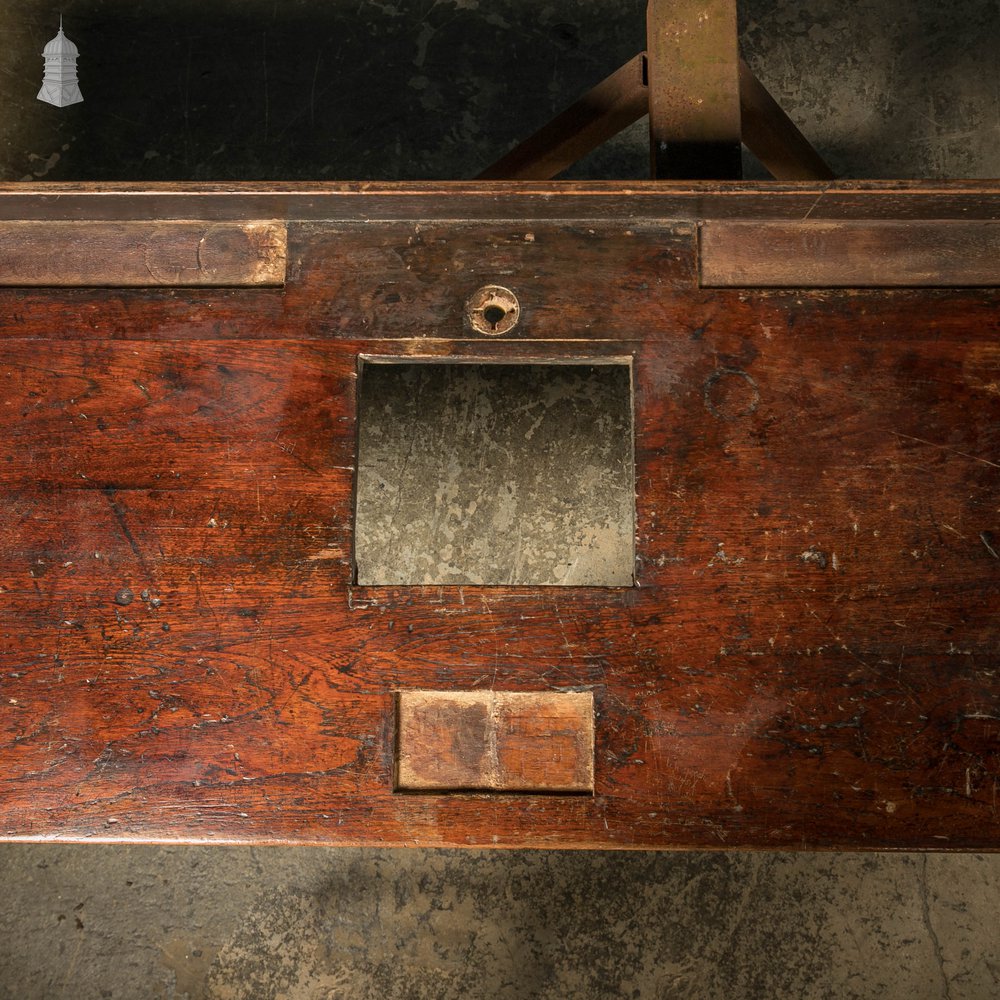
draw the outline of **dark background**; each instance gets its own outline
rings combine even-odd
[[[0,7],[0,168],[3,180],[224,180],[457,179],[473,175],[644,47],[644,0],[89,0],[63,0],[65,32],[80,48],[79,75],[85,103],[60,110],[35,100],[42,74],[41,48],[57,29],[59,6],[45,0],[15,0]],[[812,2],[743,0],[741,14],[743,54],[839,174],[846,177],[994,177],[1000,153],[1000,11],[995,0]],[[623,178],[647,176],[644,123],[576,168],[574,176]]]
[[[191,998],[277,1000],[360,998],[801,998],[985,998],[1000,995],[999,858],[971,855],[494,852],[1,845],[0,998]],[[63,0],[66,33],[79,47],[83,104],[61,110],[38,102],[44,43],[56,32],[58,6],[27,0],[0,7],[0,180],[218,180],[453,179],[470,177],[644,46],[644,4],[635,0],[325,0]],[[993,0],[815,2],[749,0],[742,5],[742,53],[840,175],[848,177],[996,177],[1000,172],[1000,6]],[[645,125],[641,123],[573,170],[580,177],[630,178],[646,176]]]

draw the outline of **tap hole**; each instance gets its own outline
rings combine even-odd
[[[484,319],[494,328],[504,319],[507,313],[506,309],[499,305],[495,304],[487,305],[483,312]]]

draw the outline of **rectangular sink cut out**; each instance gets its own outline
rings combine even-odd
[[[362,359],[359,389],[355,540],[356,583],[363,585],[440,585],[633,586],[634,579],[635,500],[631,364],[629,359],[546,362],[429,361]]]

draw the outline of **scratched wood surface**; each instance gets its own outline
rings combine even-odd
[[[502,188],[483,187],[496,218],[455,223],[441,219],[448,195],[408,194],[411,216],[372,224],[288,217],[288,275],[283,289],[0,289],[0,489],[0,834],[6,838],[598,847],[812,847],[997,849],[1000,845],[1000,352],[996,337],[1000,291],[992,289],[700,289],[696,225],[712,193],[690,191],[679,219],[564,217],[582,196],[569,190],[561,221],[513,220]],[[357,357],[363,355],[507,359],[634,358],[637,519],[635,588],[359,587],[351,579]],[[592,692],[595,748],[592,795],[397,792],[393,784],[399,691]],[[477,338],[464,326],[464,302],[480,285],[509,286],[521,300],[521,323],[503,339]],[[27,221],[50,212],[54,202],[15,193],[0,209]],[[238,215],[240,193],[217,194],[212,213]],[[552,188],[542,214],[557,213],[562,188]],[[398,211],[372,195],[371,217]],[[93,193],[78,193],[74,211],[85,213]],[[920,194],[895,194],[915,214]],[[926,218],[944,211],[928,192]]]
[[[249,219],[285,219],[362,222],[411,220],[588,219],[618,222],[635,219],[682,220],[767,218],[772,219],[995,220],[1000,217],[1000,180],[775,182],[657,181],[515,182],[369,182],[304,183],[298,182],[172,183],[0,182],[0,220],[203,220],[244,222]]]

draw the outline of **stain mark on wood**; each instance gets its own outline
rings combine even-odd
[[[449,692],[405,691],[397,693],[397,760],[396,789],[402,791],[471,791],[592,793],[594,786],[594,713],[592,692],[553,693],[474,691]]]
[[[711,374],[705,382],[704,395],[706,407],[712,415],[720,419],[733,420],[749,415],[756,411],[760,401],[760,393],[756,381],[745,371],[733,368],[720,368]]]
[[[279,286],[284,284],[288,237],[284,223],[261,221],[241,223],[172,222],[91,222],[85,223],[28,221],[4,223],[0,228],[0,286],[101,287],[205,286],[226,287],[251,286]]]

